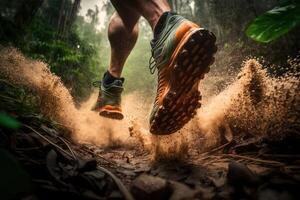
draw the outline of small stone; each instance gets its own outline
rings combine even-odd
[[[169,181],[170,188],[172,189],[172,195],[169,200],[191,200],[195,199],[195,196],[197,192],[196,190],[193,190],[187,186],[178,182],[173,181]]]
[[[114,191],[109,195],[108,199],[111,200],[119,200],[124,199],[123,195],[118,191]]]
[[[171,192],[170,188],[168,186],[167,181],[161,178],[148,175],[144,174],[143,174],[136,178],[133,182],[133,183],[131,187],[131,191],[135,199],[148,200],[162,200],[166,199],[170,196]]]
[[[230,162],[228,168],[228,172],[227,176],[228,182],[230,185],[235,185],[239,186],[244,185],[254,185],[258,182],[257,178],[250,169],[243,164],[235,162]]]

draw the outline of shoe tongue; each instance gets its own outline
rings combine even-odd
[[[154,36],[150,43],[151,47],[154,48],[155,44],[159,39],[160,35],[166,24],[168,20],[171,16],[176,15],[176,13],[172,12],[171,12],[167,11],[169,12],[164,12],[159,19],[154,29]]]
[[[170,17],[176,14],[177,13],[171,12],[167,11],[169,12],[164,12],[160,17],[154,29],[154,40],[158,39],[159,35],[162,31],[166,23]]]
[[[122,85],[124,81],[124,78],[117,78],[113,76],[108,72],[110,71],[107,71],[104,75],[103,77],[103,81],[104,85],[116,85],[116,84],[120,85],[120,84]]]

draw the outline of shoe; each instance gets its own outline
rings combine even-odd
[[[216,40],[214,34],[177,14],[170,13],[165,17],[165,22],[159,34],[151,41],[152,55],[149,62],[149,67],[152,74],[158,69],[158,81],[157,92],[153,108],[150,117],[150,130],[151,134],[164,135],[173,133],[179,130],[191,119],[195,116],[197,108],[201,107],[199,101],[201,97],[198,87],[200,80],[204,78],[204,74],[209,71],[209,67],[214,61],[214,55],[218,49],[215,44]]]
[[[121,95],[123,91],[123,85],[124,79],[122,78],[114,80],[111,84],[105,85],[102,80],[102,82],[100,82],[99,91],[99,95],[97,101],[93,107],[92,108],[93,111],[95,111],[99,112],[99,115],[105,117],[113,119],[117,119],[120,120],[124,118],[121,107]]]

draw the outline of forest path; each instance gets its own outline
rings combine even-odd
[[[152,104],[137,93],[125,95],[123,105],[126,118],[122,121],[111,120],[101,117],[97,113],[90,111],[91,104],[95,101],[96,93],[80,107],[76,106],[69,91],[55,74],[52,74],[46,64],[28,59],[15,49],[4,49],[0,54],[0,68],[3,76],[10,82],[30,89],[39,99],[39,105],[41,112],[48,120],[38,116],[23,116],[25,124],[30,124],[34,129],[25,126],[26,134],[17,132],[16,143],[18,148],[16,153],[21,162],[27,167],[39,187],[55,196],[55,191],[62,191],[61,185],[83,188],[76,180],[84,177],[87,181],[85,186],[89,192],[91,185],[103,191],[110,191],[109,195],[114,195],[115,188],[101,172],[95,171],[95,167],[105,167],[114,173],[133,190],[138,190],[137,199],[145,199],[138,195],[147,194],[148,199],[158,199],[144,190],[153,189],[171,190],[172,194],[183,194],[188,199],[197,199],[199,195],[205,199],[237,199],[253,199],[253,194],[264,200],[267,194],[276,199],[277,194],[287,194],[299,200],[299,192],[293,188],[299,188],[300,176],[299,160],[300,100],[299,74],[289,74],[278,78],[270,77],[262,66],[254,59],[246,61],[238,76],[225,89],[209,98],[203,100],[204,104],[195,118],[180,131],[168,136],[155,136],[150,134],[147,127],[147,117]],[[156,180],[151,176],[160,177],[159,181],[169,183],[156,188]],[[79,158],[94,159],[90,162],[79,162]],[[151,175],[140,179],[135,178],[143,173]],[[41,171],[35,171],[36,165],[40,166]],[[73,192],[80,196],[78,189]],[[65,152],[70,152],[64,159]],[[56,171],[59,167],[61,175]],[[66,135],[71,141],[66,141]],[[140,182],[144,183],[142,188]]]
[[[222,198],[231,199],[236,195],[250,199],[254,196],[264,197],[266,191],[272,192],[270,197],[275,198],[276,194],[283,192],[292,196],[299,197],[295,190],[286,188],[287,186],[281,186],[286,182],[290,182],[293,189],[297,184],[295,180],[299,181],[300,168],[297,163],[299,162],[299,154],[295,155],[292,149],[289,153],[279,154],[267,154],[261,153],[267,150],[281,148],[279,144],[271,144],[266,137],[253,140],[253,138],[242,143],[235,140],[222,145],[205,152],[198,152],[190,149],[184,158],[171,160],[165,159],[155,160],[152,153],[142,148],[135,148],[113,147],[104,149],[94,145],[78,145],[73,146],[80,156],[87,159],[96,159],[98,164],[108,169],[120,178],[125,185],[132,191],[136,188],[140,189],[138,193],[134,192],[135,197],[141,197],[146,193],[149,198],[156,198],[155,193],[151,190],[167,190],[158,180],[152,180],[152,177],[158,177],[169,182],[178,184],[178,187],[172,189],[172,194],[176,194],[184,189],[189,188],[179,199],[183,198],[194,199],[200,196],[204,196],[208,199]],[[139,186],[141,178],[147,185]],[[159,189],[153,186],[153,182],[157,184]],[[249,191],[256,191],[254,194]],[[165,199],[161,197],[157,199]],[[281,187],[285,188],[282,191]]]

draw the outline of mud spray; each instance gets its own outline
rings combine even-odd
[[[146,102],[140,94],[134,93],[127,95],[123,98],[123,106],[126,119],[121,121],[117,121],[103,118],[96,113],[89,110],[96,99],[97,93],[91,95],[90,99],[84,103],[77,109],[68,90],[56,75],[52,74],[45,63],[28,59],[14,48],[0,50],[0,65],[1,75],[13,83],[25,86],[36,92],[41,100],[41,112],[48,117],[65,125],[71,131],[73,139],[81,143],[92,143],[104,148],[114,147],[139,148],[152,152],[155,159],[176,159],[184,157],[190,149],[202,151],[220,144],[238,134],[256,134],[280,137],[286,134],[299,134],[300,126],[300,101],[299,92],[300,88],[299,81],[299,63],[291,61],[296,71],[279,78],[270,77],[260,64],[254,59],[247,60],[243,65],[240,74],[221,92],[214,95],[204,96],[204,105],[198,111],[197,117],[192,120],[180,131],[169,136],[153,136],[148,131],[148,114],[151,108],[151,104]],[[200,85],[201,91],[210,91],[209,84]],[[203,82],[219,78],[211,74]]]

